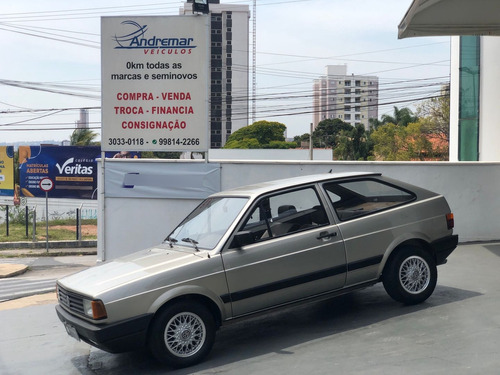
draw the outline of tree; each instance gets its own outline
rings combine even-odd
[[[435,154],[442,154],[441,159],[448,160],[449,156],[449,142],[450,120],[450,101],[449,92],[444,95],[424,101],[417,107],[417,113],[422,124],[422,131],[427,134],[428,138],[434,141]]]
[[[406,126],[398,125],[391,123],[381,126],[371,134],[371,139],[374,144],[374,153],[376,158],[380,160],[406,161],[413,160],[423,160],[433,156],[433,151],[432,144],[423,132],[421,123],[411,123]]]
[[[358,124],[350,130],[343,130],[337,135],[336,146],[333,151],[334,158],[338,160],[369,160],[372,151],[373,145],[367,132],[362,124]]]
[[[318,123],[317,127],[313,132],[313,145],[316,147],[330,147],[335,148],[337,136],[343,131],[350,131],[354,128],[349,124],[339,119],[327,119]]]
[[[146,151],[142,151],[141,154],[141,158],[158,159],[179,159],[181,154],[183,153],[179,152],[160,152]]]
[[[70,144],[74,146],[80,146],[99,145],[99,142],[94,142],[94,140],[97,136],[97,133],[94,132],[89,129],[83,128],[79,129],[75,129],[70,138]]]
[[[297,145],[297,147],[301,147],[303,142],[309,143],[310,139],[310,134],[308,133],[303,133],[305,134],[295,136],[294,139],[294,141]]]
[[[242,128],[233,133],[228,139],[224,147],[227,149],[237,149],[235,148],[246,149],[273,148],[296,148],[296,142],[285,142],[284,133],[287,127],[283,124],[278,122],[271,122],[263,120]]]
[[[392,123],[393,124],[402,126],[406,126],[411,123],[418,122],[418,116],[414,115],[410,109],[406,107],[399,109],[394,105],[394,111],[393,116],[387,115],[382,115],[381,119],[381,123],[384,124]]]

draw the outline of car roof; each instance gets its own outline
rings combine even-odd
[[[374,176],[381,176],[381,173],[367,172],[344,172],[340,173],[328,173],[309,175],[289,178],[269,181],[238,187],[213,194],[212,197],[217,196],[254,196],[273,191],[285,188],[323,181],[357,177]]]

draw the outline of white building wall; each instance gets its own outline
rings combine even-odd
[[[500,135],[500,37],[481,37],[480,78],[479,98],[480,102],[479,117],[479,161],[500,161],[500,149],[499,145]],[[451,73],[450,96],[450,161],[458,161],[459,155],[459,97],[460,37],[456,36],[451,38]]]
[[[479,157],[481,161],[500,161],[500,62],[500,37],[481,37],[481,56],[480,79],[480,119],[479,142]]]
[[[450,127],[449,160],[452,162],[457,162],[459,156],[458,152],[459,144],[459,70],[460,65],[459,60],[460,55],[459,51],[460,39],[459,37],[451,37],[450,54],[451,65],[450,70]]]

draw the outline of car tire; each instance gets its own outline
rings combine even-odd
[[[210,311],[204,306],[198,303],[184,301],[173,304],[162,311],[154,320],[151,327],[149,341],[149,348],[155,358],[162,363],[178,368],[187,367],[193,365],[202,361],[210,351],[213,345],[215,338],[215,323],[214,318]]]
[[[390,259],[383,272],[383,285],[388,294],[396,301],[409,305],[417,304],[426,300],[434,291],[437,281],[437,271],[436,262],[429,253],[418,247],[412,246],[405,246],[397,251]]]

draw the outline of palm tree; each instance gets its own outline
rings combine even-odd
[[[94,140],[97,135],[98,134],[94,132],[89,129],[83,128],[79,128],[81,129],[75,129],[70,138],[70,144],[76,146],[83,146],[96,145],[100,142],[95,142]]]
[[[382,115],[381,120],[382,124],[392,123],[393,124],[402,126],[406,127],[410,123],[414,123],[418,121],[418,116],[413,114],[413,113],[410,109],[406,107],[399,109],[394,105],[394,112],[393,116],[387,115]]]

